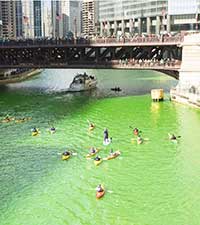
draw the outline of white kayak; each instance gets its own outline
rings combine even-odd
[[[112,139],[111,138],[107,138],[109,139],[105,139],[103,142],[103,145],[107,146],[108,145],[111,143],[112,143]]]

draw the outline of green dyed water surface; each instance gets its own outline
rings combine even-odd
[[[109,70],[89,71],[95,73],[99,80],[99,89],[92,92],[72,94],[73,93],[62,92],[71,79],[67,74],[74,74],[74,71],[67,71],[46,70],[41,75],[30,81],[0,89],[0,115],[2,120],[7,115],[18,117],[32,117],[32,120],[24,123],[17,123],[13,122],[0,124],[0,225],[103,225],[199,225],[200,217],[200,154],[199,147],[200,111],[167,100],[161,103],[152,103],[149,93],[149,89],[163,87],[167,90],[176,82],[164,75],[148,72],[115,71]],[[121,151],[122,155],[113,160],[105,161],[96,168],[92,160],[86,160],[85,156],[90,146],[101,147],[99,155],[105,157],[109,154],[110,148]],[[147,139],[141,146],[131,142],[133,135],[129,125],[142,129],[142,136]],[[112,145],[107,147],[103,146],[103,130],[106,126],[113,139]],[[95,187],[101,183],[106,189],[106,195],[100,200],[95,199]],[[78,153],[66,161],[62,161],[60,154],[68,148]],[[178,143],[171,143],[166,135],[171,132],[181,136]],[[122,87],[123,93],[111,93],[109,88],[116,85]],[[87,118],[97,125],[93,132],[88,132]],[[47,131],[49,124],[53,124],[58,129],[54,135],[50,135]],[[30,129],[35,126],[42,132],[37,136],[32,138]]]

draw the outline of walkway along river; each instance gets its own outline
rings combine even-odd
[[[17,118],[22,117],[32,117],[32,120],[22,123],[0,123],[1,134],[0,139],[0,225],[7,225],[78,225],[109,224],[124,225],[198,225],[200,220],[200,165],[199,161],[200,157],[199,145],[200,111],[167,100],[160,103],[152,103],[150,96],[150,89],[163,87],[166,91],[177,82],[165,75],[147,71],[120,71],[108,70],[88,71],[88,73],[95,74],[99,79],[98,89],[91,92],[71,94],[64,91],[77,71],[73,70],[46,70],[40,75],[31,80],[18,84],[14,84],[0,88],[0,120],[8,114]],[[96,168],[92,160],[86,160],[85,156],[90,146],[101,147],[99,155],[103,157],[107,156],[111,147],[115,150],[120,150],[122,154],[116,159],[104,162]],[[150,139],[141,145],[131,142],[133,135],[129,126],[137,127],[142,130],[142,137]],[[112,146],[102,146],[103,130],[106,126],[113,139]],[[101,183],[106,188],[107,192],[101,201],[95,199],[95,187]],[[73,156],[67,161],[62,161],[59,156],[67,148],[77,152],[77,156]],[[169,141],[167,136],[170,132],[181,136],[177,144]],[[35,126],[41,130],[41,135],[32,138],[30,129]],[[88,133],[87,119],[91,120],[96,126],[92,133]],[[52,136],[46,131],[52,123],[57,128],[57,132]],[[113,93],[109,88],[119,86],[123,90],[119,93]]]

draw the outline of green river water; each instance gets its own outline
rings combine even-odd
[[[7,115],[18,117],[32,117],[32,120],[24,123],[0,123],[0,225],[113,225],[200,225],[200,217],[200,111],[192,108],[169,101],[167,96],[165,101],[161,103],[152,103],[149,92],[153,88],[164,88],[166,92],[177,82],[165,75],[147,71],[124,71],[108,70],[88,71],[98,77],[98,89],[90,92],[72,94],[65,91],[76,70],[45,70],[43,73],[31,80],[21,83],[0,87],[0,120]],[[105,158],[109,153],[110,148],[121,151],[122,155],[113,160],[105,161],[96,168],[92,160],[86,160],[85,156],[90,146],[102,148],[99,155]],[[131,142],[133,135],[129,125],[142,129],[142,136],[147,139],[141,146]],[[103,131],[106,126],[113,140],[111,146],[103,147]],[[95,187],[101,183],[106,189],[106,195],[98,201],[95,197]],[[78,153],[66,161],[62,161],[60,154],[68,148]],[[171,143],[166,135],[171,132],[181,136],[178,143]],[[87,118],[97,125],[93,132],[88,133]],[[35,126],[42,132],[37,136],[32,138],[30,130]],[[124,90],[120,93],[111,93],[110,88],[118,85]],[[52,123],[57,129],[57,133],[50,135],[47,130]]]

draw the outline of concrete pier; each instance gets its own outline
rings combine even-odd
[[[184,103],[198,107],[200,107],[200,34],[191,34],[193,35],[186,36],[184,37],[184,41],[182,44],[183,49],[182,56],[182,61],[181,68],[179,71],[179,82],[177,86],[173,89],[171,89],[171,99],[178,102]]]

